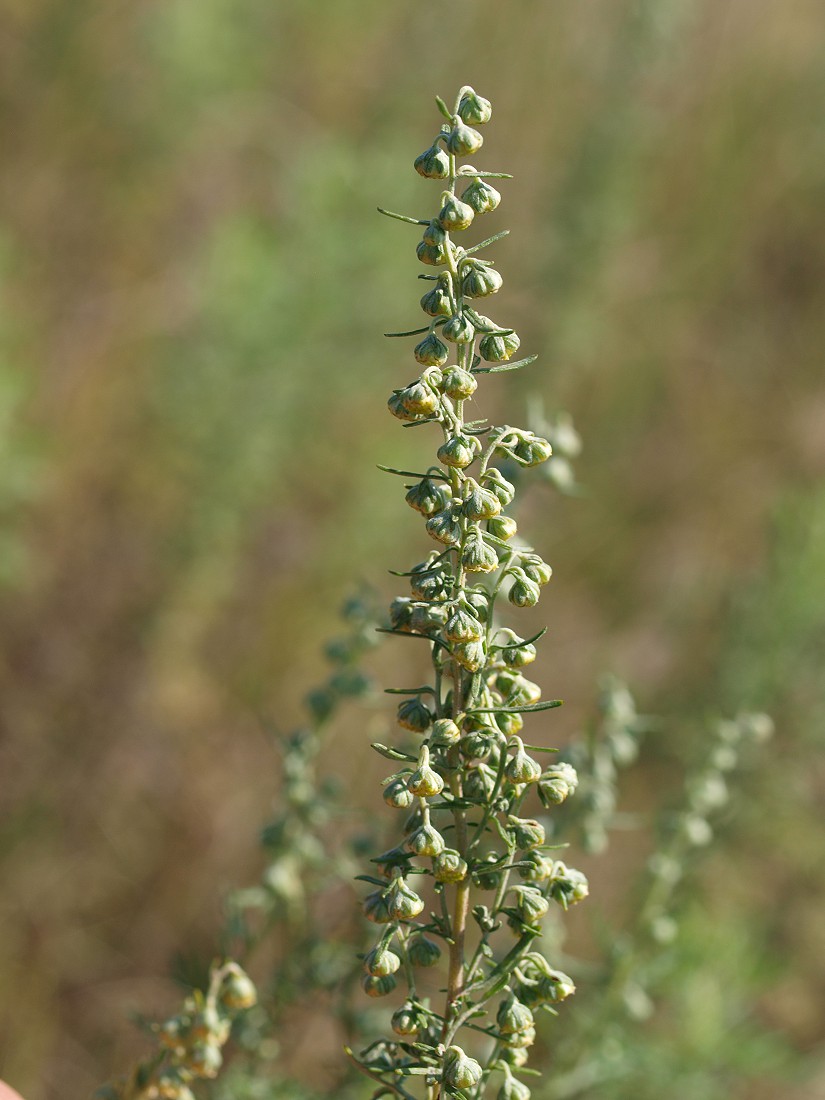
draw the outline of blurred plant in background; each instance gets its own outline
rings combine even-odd
[[[125,1002],[172,1013],[181,997],[161,976],[181,942],[208,961],[220,922],[219,885],[255,880],[257,859],[248,842],[271,799],[272,779],[261,766],[258,714],[281,713],[315,678],[305,660],[364,553],[390,564],[413,528],[390,522],[391,488],[369,469],[386,454],[390,427],[366,412],[361,390],[392,386],[396,368],[374,336],[404,269],[389,235],[364,227],[363,210],[385,198],[410,134],[396,123],[421,88],[421,57],[432,87],[465,73],[513,120],[501,147],[518,180],[512,230],[521,243],[525,294],[507,306],[527,346],[544,349],[549,381],[523,380],[547,409],[569,408],[587,445],[576,465],[587,498],[560,502],[546,519],[540,493],[526,495],[524,519],[568,582],[554,594],[548,641],[567,700],[563,740],[585,725],[589,683],[606,666],[637,686],[649,712],[680,715],[680,737],[650,736],[618,809],[651,807],[653,791],[674,790],[710,710],[734,713],[743,700],[774,715],[786,797],[777,800],[773,768],[746,773],[738,811],[704,861],[680,926],[677,995],[644,1028],[649,1083],[689,1098],[709,1085],[674,1071],[674,1064],[728,1065],[727,1096],[815,1099],[822,1082],[764,1081],[759,1051],[740,1039],[749,1018],[820,1065],[825,993],[821,863],[822,571],[825,404],[822,377],[825,180],[818,122],[825,93],[825,16],[819,1],[599,0],[585,6],[534,4],[522,25],[493,0],[454,0],[462,35],[434,36],[419,4],[347,0],[316,19],[305,4],[190,0],[116,8],[97,0],[6,5],[0,23],[5,355],[15,427],[6,442],[4,485],[16,487],[1,530],[12,549],[0,605],[3,738],[0,742],[0,990],[0,1070],[31,1100],[85,1091],[144,1051],[144,1037],[111,1028]],[[619,914],[638,846],[617,830],[605,857],[617,880],[603,904]],[[330,744],[336,775],[356,790],[349,749],[364,728],[348,711]],[[588,958],[590,938],[574,926],[567,951]],[[345,440],[361,440],[349,466],[337,461]],[[333,1052],[311,1068],[322,1090]],[[352,521],[367,500],[374,523]],[[415,178],[397,203],[415,202]]]

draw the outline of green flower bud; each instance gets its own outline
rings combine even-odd
[[[500,712],[495,717],[495,723],[503,734],[509,737],[517,733],[523,728],[524,722],[522,716],[517,712]]]
[[[466,862],[457,850],[445,848],[435,859],[433,869],[434,877],[437,882],[445,884],[458,882],[466,878],[468,867]]]
[[[484,890],[496,890],[500,884],[502,860],[498,854],[492,851],[487,853],[482,859],[474,863],[472,870],[473,881],[478,888]],[[492,930],[492,926],[487,930]]]
[[[486,297],[495,293],[502,287],[503,280],[500,274],[485,261],[470,259],[463,265],[462,292],[465,297],[472,298]]]
[[[497,208],[501,200],[501,194],[493,187],[477,176],[464,190],[461,196],[462,201],[471,207],[478,214],[491,212]]]
[[[425,601],[438,601],[447,599],[451,593],[453,580],[452,575],[446,571],[438,568],[428,569],[421,569],[417,568],[410,577],[410,584],[412,593],[417,599]]]
[[[227,1021],[221,1018],[216,1008],[207,1004],[198,1012],[194,1014],[189,1022],[189,1036],[195,1038],[204,1039],[211,1042],[216,1041],[222,1042],[227,1039],[229,1027]]]
[[[525,881],[537,884],[545,881],[553,875],[553,864],[542,856],[539,852],[532,850],[525,853],[520,860],[521,865],[518,869],[519,876]]]
[[[453,312],[453,303],[451,295],[449,282],[442,272],[435,286],[422,296],[420,303],[422,310],[427,314],[433,317],[446,316],[451,316]]]
[[[441,227],[436,219],[432,219],[425,228],[422,235],[423,242],[446,251],[448,238],[445,230]],[[448,273],[442,273],[438,280],[441,281],[442,276],[446,276]]]
[[[449,507],[429,517],[426,523],[426,529],[432,538],[448,546],[456,546],[461,542],[462,532],[461,527],[452,508]]]
[[[389,974],[377,976],[367,973],[362,976],[361,981],[362,988],[367,995],[373,998],[379,998],[387,995],[393,991],[396,987],[397,981],[393,974]]]
[[[387,907],[391,920],[400,921],[412,920],[420,914],[424,908],[424,900],[410,888],[399,873],[384,891],[386,899]]]
[[[393,1015],[391,1019],[392,1030],[397,1034],[403,1036],[415,1036],[426,1024],[427,1020],[426,1015],[416,1003],[408,1000]]]
[[[511,668],[519,668],[533,662],[537,656],[535,646],[530,643],[526,643],[512,630],[505,628],[498,632],[505,639],[502,643],[501,655],[504,662]]]
[[[514,606],[521,607],[535,606],[540,598],[540,590],[539,585],[525,576],[522,570],[513,570],[514,582],[508,593],[508,599]]]
[[[395,630],[408,630],[412,606],[412,601],[406,597],[396,597],[391,604],[389,610],[390,626]]]
[[[201,1078],[215,1078],[220,1070],[223,1063],[223,1056],[219,1047],[212,1042],[196,1043],[187,1053],[185,1060],[185,1067],[195,1076]]]
[[[395,390],[387,401],[387,406],[392,415],[403,421],[410,422],[417,420],[419,416],[410,412],[404,404],[402,390]]]
[[[446,339],[457,344],[462,345],[472,343],[475,337],[475,328],[471,322],[464,313],[458,313],[450,318],[444,325],[442,329],[442,333]]]
[[[443,373],[441,391],[454,400],[461,400],[471,397],[476,390],[478,384],[474,376],[468,371],[456,366],[446,367]]]
[[[511,1035],[518,1032],[522,1032],[534,1027],[533,1015],[529,1008],[520,1002],[514,995],[510,994],[506,999],[501,1002],[497,1013],[496,1020],[499,1031],[504,1035]]]
[[[529,467],[537,465],[547,460],[552,455],[552,448],[548,441],[530,432],[522,432],[512,452],[512,456],[522,465]]]
[[[440,793],[444,786],[444,780],[429,766],[429,749],[425,744],[421,749],[419,754],[418,767],[408,779],[407,786],[413,794],[422,797],[431,797]]]
[[[482,760],[488,758],[496,744],[494,732],[488,727],[470,731],[461,739],[461,755],[468,760]]]
[[[513,746],[516,750],[515,754],[510,758],[505,768],[505,775],[512,782],[517,784],[532,783],[538,782],[541,776],[541,766],[525,752],[523,743],[519,737],[515,736],[512,740]]]
[[[507,1037],[507,1045],[512,1048],[519,1049],[524,1049],[530,1047],[535,1041],[536,1033],[534,1027],[517,1032]]]
[[[185,1082],[178,1071],[173,1068],[160,1074],[155,1081],[156,1094],[159,1100],[195,1100],[194,1094]],[[104,1100],[99,1089],[95,1095]],[[115,1095],[120,1096],[119,1092]]]
[[[464,487],[464,497],[462,505],[462,513],[471,521],[487,520],[498,515],[501,509],[501,505],[496,495],[490,490],[482,487],[472,478],[468,478]]]
[[[685,814],[681,822],[681,830],[688,843],[696,847],[703,847],[710,843],[713,837],[713,832],[712,828],[705,818],[697,814]]]
[[[477,437],[457,434],[445,441],[437,451],[439,461],[448,466],[460,469],[466,468],[474,462],[481,450],[481,445]]]
[[[376,890],[367,895],[364,899],[363,904],[363,911],[366,918],[372,922],[378,924],[385,924],[390,922],[393,918],[390,913],[384,890]]]
[[[484,473],[483,478],[487,487],[496,495],[503,508],[512,503],[515,496],[515,488],[512,483],[505,479],[499,470],[495,467],[491,467]]]
[[[505,1079],[497,1095],[497,1100],[530,1100],[531,1095],[531,1091],[527,1085],[510,1075],[508,1075]]]
[[[429,729],[432,722],[433,715],[418,696],[401,702],[397,709],[397,721],[400,726],[413,732],[422,733]]]
[[[464,230],[472,224],[475,214],[473,208],[459,199],[449,191],[444,191],[442,197],[442,207],[436,220],[442,229],[446,231]]]
[[[446,143],[450,153],[459,157],[472,155],[480,149],[483,144],[483,137],[478,131],[462,122],[457,122],[447,136]]]
[[[410,506],[423,515],[429,516],[443,509],[445,505],[445,486],[425,476],[423,480],[411,486],[406,494],[405,499]]]
[[[458,113],[462,121],[470,125],[478,125],[487,123],[490,119],[492,114],[492,106],[490,101],[478,95],[471,87],[467,87],[459,100]]]
[[[528,885],[518,885],[511,888],[515,898],[516,908],[521,919],[526,925],[537,925],[546,914],[549,908],[548,901],[537,887]]]
[[[566,910],[569,906],[582,900],[589,895],[589,887],[586,877],[579,871],[573,868],[567,868],[563,862],[557,861],[553,866],[553,875],[550,883],[549,892],[551,897]]]
[[[569,763],[561,762],[548,767],[541,776],[538,789],[539,797],[545,807],[561,804],[571,795],[575,792],[578,784],[578,776],[575,770]]]
[[[414,347],[414,356],[419,363],[429,366],[442,366],[448,358],[448,350],[446,346],[434,333],[430,333]]]
[[[454,644],[451,651],[453,656],[460,665],[468,671],[475,672],[482,668],[486,660],[486,650],[483,641],[468,641]]]
[[[494,794],[496,783],[496,773],[486,764],[480,762],[469,768],[464,781],[464,793],[466,797],[475,802],[487,805]]]
[[[483,588],[481,589],[474,589],[465,593],[465,604],[472,610],[482,623],[486,623],[489,617],[489,596]]]
[[[461,732],[455,722],[448,718],[444,718],[435,720],[430,737],[430,745],[433,747],[444,748],[448,748],[459,742],[461,736]]]
[[[517,848],[522,850],[531,849],[545,843],[545,831],[543,826],[538,822],[532,819],[521,819],[512,815],[507,818],[507,824],[512,833]]]
[[[461,564],[468,573],[489,573],[494,571],[498,568],[499,562],[497,553],[485,540],[479,531],[469,531],[461,556]]]
[[[525,1049],[519,1049],[507,1046],[499,1053],[499,1060],[510,1066],[517,1068],[523,1067],[529,1059],[529,1052]]]
[[[540,586],[548,583],[552,576],[552,568],[536,554],[526,554],[521,556],[522,569],[526,576]]]
[[[429,604],[425,602],[417,602],[412,604],[409,624],[411,633],[430,634],[443,626],[446,620],[447,614],[444,608],[437,604]]]
[[[507,704],[515,706],[530,705],[539,701],[541,697],[541,688],[533,682],[528,680],[520,673],[509,670],[503,670],[496,678],[496,686],[506,697]]]
[[[440,266],[448,263],[448,254],[446,246],[440,246],[432,245],[423,240],[417,246],[416,251],[416,255],[420,262],[430,266]]]
[[[228,1009],[235,1011],[247,1009],[255,1005],[257,1001],[257,994],[254,984],[244,971],[239,967],[230,972],[224,980],[220,992],[220,1001]]]
[[[482,1069],[480,1065],[475,1059],[468,1057],[460,1047],[451,1044],[445,1051],[442,1069],[442,1078],[445,1084],[455,1089],[466,1089],[471,1088],[478,1084],[482,1075]]]
[[[399,809],[408,809],[413,803],[414,797],[407,787],[404,779],[399,778],[392,781],[384,788],[383,797],[385,802],[391,807]]]
[[[730,796],[727,784],[720,773],[713,771],[709,771],[694,778],[688,785],[688,790],[690,805],[700,815],[722,807],[728,800]]]
[[[440,403],[439,395],[422,381],[417,381],[402,389],[399,393],[400,402],[406,411],[414,416],[431,416],[438,410]]]
[[[509,360],[518,349],[520,345],[520,340],[517,334],[513,333],[489,333],[482,338],[479,343],[479,353],[484,360],[491,362],[501,362]]]
[[[418,967],[430,967],[437,964],[441,956],[441,950],[437,944],[422,934],[414,937],[410,940],[407,950],[408,958],[412,965]]]
[[[443,836],[432,826],[428,824],[422,824],[405,840],[405,848],[414,855],[421,857],[435,857],[445,849],[445,842]]]
[[[367,974],[377,977],[385,977],[393,974],[400,968],[401,960],[384,942],[380,942],[372,948],[364,958],[363,966]]]
[[[450,159],[448,154],[437,145],[433,145],[420,154],[414,161],[415,170],[423,177],[433,179],[447,179],[450,174]]]

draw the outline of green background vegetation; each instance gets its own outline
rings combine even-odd
[[[146,1048],[125,1010],[164,1013],[181,995],[167,977],[177,951],[210,956],[226,888],[256,880],[261,865],[255,837],[276,789],[278,766],[260,723],[293,724],[339,603],[357,577],[377,581],[423,556],[421,525],[374,463],[414,464],[429,443],[385,414],[386,395],[415,374],[409,349],[379,334],[419,323],[415,231],[374,215],[377,203],[418,214],[434,208],[434,190],[411,167],[438,124],[431,98],[470,82],[495,105],[480,164],[514,172],[493,228],[512,228],[496,255],[507,282],[495,305],[540,363],[482,386],[481,410],[520,423],[529,397],[572,411],[586,446],[576,471],[587,495],[571,500],[533,489],[520,524],[557,572],[534,618],[550,625],[536,679],[567,702],[539,734],[562,743],[587,720],[596,675],[608,667],[632,682],[642,710],[665,716],[623,798],[623,808],[644,812],[677,786],[681,763],[700,754],[703,719],[745,705],[773,713],[778,736],[739,788],[738,808],[688,896],[669,999],[653,1014],[632,1076],[598,1097],[813,1100],[824,1086],[825,948],[822,804],[825,629],[825,15],[820,0],[482,0],[310,3],[305,0],[6,0],[0,7],[1,138],[0,309],[0,1071],[32,1100],[83,1095]],[[365,718],[347,714],[331,738],[324,765],[350,784],[353,811],[381,805],[367,774]],[[645,844],[623,836],[607,858],[585,860],[597,906],[628,912],[627,879]],[[331,1025],[304,1012],[295,1020],[294,1071],[337,1058]],[[378,659],[379,674],[401,683],[417,656],[395,642]]]

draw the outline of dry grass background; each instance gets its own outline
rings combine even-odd
[[[541,359],[537,369],[488,385],[483,401],[515,418],[531,394],[573,413],[587,446],[578,471],[587,496],[559,502],[536,490],[523,520],[558,576],[540,611],[550,624],[541,683],[569,701],[551,735],[562,740],[585,719],[596,673],[609,666],[633,682],[645,710],[672,716],[632,794],[644,805],[681,758],[702,715],[744,703],[772,710],[780,733],[760,776],[748,779],[737,825],[711,864],[696,936],[726,955],[740,940],[748,1009],[800,1054],[815,1053],[825,1025],[821,803],[825,568],[825,147],[825,13],[819,0],[539,0],[307,4],[298,0],[6,0],[0,7],[0,204],[0,575],[0,875],[0,1070],[31,1100],[83,1095],[142,1047],[123,1010],[162,1011],[176,996],[166,976],[175,951],[211,952],[223,889],[257,875],[256,832],[276,789],[277,764],[260,733],[260,716],[293,722],[336,607],[355,575],[375,579],[420,557],[420,530],[375,462],[411,462],[422,441],[398,430],[382,410],[386,394],[409,374],[407,351],[378,337],[417,318],[416,266],[406,231],[372,215],[377,203],[416,211],[433,196],[409,165],[432,131],[431,97],[471,82],[495,103],[484,163],[514,171],[497,221],[513,229],[497,254],[507,281],[498,305]],[[329,771],[353,778],[362,772],[361,720],[349,715],[329,748]],[[814,1097],[811,1084],[771,1083],[771,1097]],[[763,1095],[743,1067],[740,1096]]]

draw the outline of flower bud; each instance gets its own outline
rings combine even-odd
[[[518,1068],[524,1066],[529,1059],[529,1053],[526,1049],[507,1046],[499,1053],[499,1060],[513,1067]]]
[[[419,363],[429,366],[442,366],[448,358],[448,350],[446,346],[434,333],[430,333],[414,347],[414,356]]]
[[[511,668],[519,668],[533,662],[537,656],[535,646],[531,643],[525,643],[514,631],[504,628],[498,632],[507,640],[502,644],[501,655],[506,665]]]
[[[471,1088],[478,1084],[482,1075],[482,1070],[480,1065],[475,1059],[468,1057],[460,1047],[451,1044],[447,1049],[444,1055],[442,1071],[442,1078],[445,1084],[455,1089],[466,1089]]]
[[[525,853],[520,860],[521,865],[518,869],[519,876],[525,881],[537,884],[545,881],[553,875],[553,864],[542,856],[539,852],[532,850]]]
[[[696,847],[706,846],[713,839],[713,831],[706,819],[698,814],[685,814],[681,822],[681,830],[688,843]]]
[[[469,85],[460,98],[458,109],[458,113],[462,121],[470,125],[478,125],[487,123],[490,119],[492,114],[492,106],[490,101],[478,95]]]
[[[423,824],[406,838],[405,846],[409,852],[420,857],[435,857],[445,849],[445,842],[443,836],[432,826],[428,824]]]
[[[483,668],[486,658],[486,651],[483,641],[468,641],[454,644],[451,652],[456,661],[469,672],[475,672]]]
[[[466,468],[474,462],[481,450],[481,445],[477,437],[457,434],[445,441],[437,451],[439,461],[448,466],[460,469]]]
[[[451,366],[444,369],[441,388],[443,392],[454,400],[462,400],[470,397],[475,393],[478,384],[474,376],[468,371],[456,366]]]
[[[525,575],[537,584],[542,585],[548,583],[552,576],[552,568],[536,554],[525,554],[521,556],[522,569]]]
[[[377,977],[384,977],[395,973],[401,965],[401,959],[385,944],[380,942],[367,953],[364,959],[363,965],[367,974]]]
[[[467,316],[463,313],[458,313],[450,318],[443,326],[442,333],[445,338],[459,345],[463,345],[472,343],[475,337],[475,328]]]
[[[465,604],[472,610],[482,623],[486,623],[489,617],[489,596],[483,588],[481,589],[474,589],[465,593]]]
[[[461,527],[453,511],[452,507],[448,507],[429,517],[425,525],[428,533],[436,540],[448,546],[456,546],[461,542],[462,532]]]
[[[496,467],[490,467],[484,472],[483,479],[487,487],[495,494],[504,508],[512,502],[515,497],[515,488],[512,483],[506,479]]]
[[[404,921],[413,919],[419,915],[424,908],[424,900],[407,885],[401,875],[397,875],[384,892],[386,899],[387,907],[391,920]]]
[[[535,606],[540,598],[540,590],[539,585],[525,576],[522,570],[513,571],[515,579],[508,593],[508,600],[516,607],[528,607]]]
[[[463,266],[462,291],[465,297],[472,298],[486,297],[495,293],[502,287],[503,280],[500,274],[485,261],[471,259]]]
[[[539,889],[534,886],[526,885],[518,885],[511,888],[515,898],[516,908],[522,921],[529,925],[535,925],[545,916],[549,908],[549,903]]]
[[[523,728],[524,722],[520,713],[516,712],[508,712],[504,711],[495,715],[495,723],[504,735],[509,737],[519,732]]]
[[[462,756],[468,760],[480,760],[488,758],[496,744],[496,740],[490,727],[469,731],[462,739],[460,744]]]
[[[447,599],[451,593],[453,580],[452,575],[445,570],[437,567],[430,569],[416,567],[410,577],[411,591],[416,598],[423,601],[438,601]]]
[[[362,988],[367,995],[373,998],[379,998],[387,995],[393,991],[396,987],[397,981],[393,974],[389,974],[377,976],[367,973],[362,976],[361,981]]]
[[[172,1069],[162,1072],[156,1079],[155,1084],[158,1100],[195,1100],[194,1094],[185,1082],[178,1070]],[[99,1089],[96,1095],[105,1100],[105,1094]],[[117,1096],[122,1095],[118,1091]]]
[[[480,531],[471,531],[468,535],[461,556],[461,564],[468,573],[489,573],[494,571],[498,568],[499,562],[497,553],[484,539]]]
[[[468,769],[464,782],[464,795],[473,801],[483,804],[489,803],[495,790],[496,784],[496,774],[486,763],[480,762]]]
[[[402,389],[399,393],[400,401],[406,411],[415,416],[431,416],[438,410],[440,403],[439,395],[422,381],[417,381]]]
[[[443,205],[436,220],[442,229],[449,232],[464,230],[472,224],[475,214],[473,208],[459,199],[449,191],[445,191],[442,196]]]
[[[435,286],[424,294],[420,300],[420,304],[423,311],[430,316],[434,317],[445,316],[451,316],[453,312],[453,304],[449,289],[450,285],[442,272]]]
[[[414,161],[415,170],[423,177],[433,179],[447,179],[450,174],[450,159],[448,154],[437,145],[433,145],[420,154]]]
[[[219,1047],[212,1042],[196,1043],[188,1052],[185,1061],[185,1066],[194,1076],[202,1078],[215,1078],[220,1070],[223,1063],[223,1056]]]
[[[487,520],[498,515],[501,509],[501,505],[497,497],[491,490],[482,487],[472,478],[468,478],[464,487],[464,499],[462,505],[462,513],[471,521]]]
[[[524,1049],[529,1047],[535,1042],[536,1032],[534,1027],[508,1035],[506,1042],[509,1047],[517,1049]]]
[[[538,782],[541,776],[541,766],[525,752],[523,744],[520,738],[516,736],[511,739],[516,750],[515,754],[510,758],[505,768],[505,775],[512,782],[517,784],[532,783]]]
[[[533,1015],[529,1008],[520,1002],[514,995],[510,994],[500,1005],[497,1013],[496,1020],[499,1031],[504,1035],[511,1035],[517,1032],[527,1031],[534,1026]]]
[[[482,338],[479,343],[479,353],[483,359],[489,362],[501,362],[509,360],[518,349],[520,345],[520,340],[516,332],[510,333],[489,333]]]
[[[453,720],[448,718],[444,718],[435,720],[430,737],[430,743],[431,747],[448,748],[458,743],[461,737],[461,732]]]
[[[548,808],[562,803],[575,792],[578,784],[578,776],[575,770],[569,763],[560,762],[548,767],[542,775],[539,782],[538,793],[543,805]]]
[[[429,516],[442,509],[445,504],[445,487],[432,479],[426,477],[409,488],[405,496],[405,500],[410,506],[423,515]]]
[[[422,934],[414,936],[409,942],[407,952],[409,961],[414,967],[430,967],[437,964],[441,956],[441,950],[435,942]]]
[[[408,789],[415,795],[423,797],[432,797],[443,791],[444,781],[429,765],[429,750],[425,744],[421,749],[419,754],[418,767],[409,778],[407,782]]]
[[[483,137],[478,131],[462,122],[457,122],[448,135],[446,141],[449,151],[455,156],[470,156],[479,150],[483,144]]]
[[[529,467],[537,465],[547,460],[552,454],[552,447],[548,441],[530,432],[522,432],[512,453],[514,458],[522,465]]]
[[[394,1013],[391,1019],[392,1030],[397,1034],[403,1036],[415,1036],[426,1024],[426,1015],[422,1012],[420,1007],[413,1002],[408,1000]]]
[[[413,732],[423,733],[429,728],[432,722],[433,715],[418,696],[401,702],[397,709],[397,721],[400,726]]]
[[[412,422],[419,418],[417,415],[410,412],[406,407],[403,400],[403,390],[396,390],[391,395],[387,402],[387,406],[392,415],[403,421]]]
[[[473,881],[478,888],[484,890],[496,890],[500,884],[502,859],[497,853],[490,851],[482,859],[474,863],[472,873]],[[487,931],[493,931],[494,922],[491,917]],[[486,913],[486,907],[482,907]]]
[[[567,868],[563,862],[557,861],[553,867],[553,876],[550,883],[549,893],[551,897],[565,909],[587,897],[589,893],[589,887],[586,877],[579,871],[573,868]]]
[[[429,634],[441,628],[446,620],[446,610],[438,604],[429,604],[425,602],[417,602],[412,604],[409,624],[411,633]]]
[[[507,1075],[497,1095],[497,1100],[530,1100],[531,1095],[531,1091],[528,1086],[511,1075]]]
[[[545,831],[543,826],[537,821],[530,819],[521,819],[515,816],[508,816],[507,824],[513,835],[517,849],[528,850],[545,843]]]
[[[458,882],[466,878],[468,867],[466,862],[457,850],[445,848],[434,860],[433,871],[436,882],[445,884]]]
[[[477,176],[464,190],[461,196],[462,201],[471,207],[476,214],[491,212],[497,208],[501,200],[501,194],[493,187]]]
[[[220,992],[220,1001],[228,1009],[234,1011],[247,1009],[255,1005],[257,1000],[257,994],[254,984],[245,972],[239,966],[236,970],[232,970],[224,980]]]
[[[388,923],[393,919],[389,911],[387,901],[384,890],[376,890],[367,895],[364,899],[363,904],[363,911],[366,918],[372,922],[378,924],[384,924]]]

